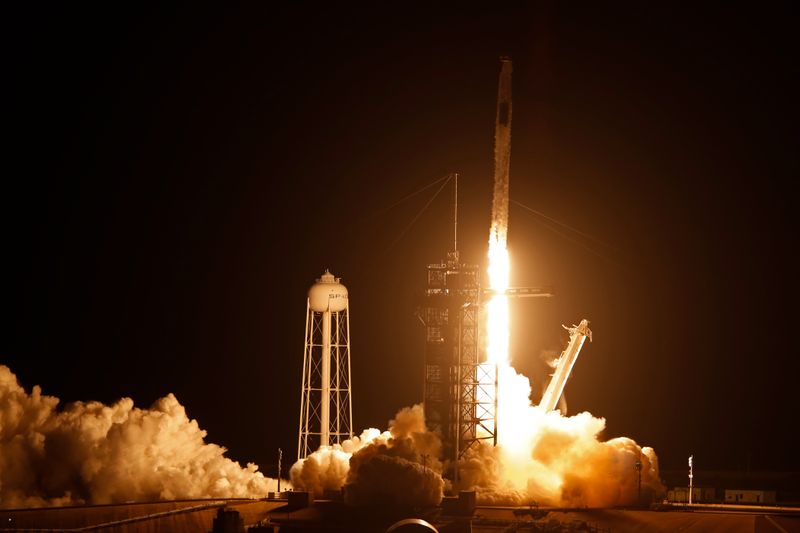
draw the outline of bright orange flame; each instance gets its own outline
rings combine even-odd
[[[529,407],[530,384],[527,379],[521,378],[511,366],[509,354],[510,323],[508,297],[504,292],[509,288],[510,270],[510,262],[504,230],[494,228],[490,233],[489,248],[489,266],[488,270],[490,287],[495,293],[487,305],[487,365],[496,366],[502,386],[498,390],[496,421],[495,427],[498,434],[498,440],[505,453],[515,458],[514,462],[523,461],[525,454],[529,453],[530,433],[532,429],[518,422],[526,418]]]
[[[487,337],[487,360],[481,366],[480,376],[495,376],[500,368],[509,366],[508,358],[509,346],[509,316],[508,299],[505,293],[509,284],[509,257],[506,247],[505,232],[499,232],[494,224],[490,233],[488,257],[489,261],[488,271],[491,291],[495,291],[487,305],[487,325],[486,329]],[[478,394],[480,403],[487,405],[497,405],[497,410],[502,409],[499,404],[500,398],[495,398],[495,391],[489,387],[480,387]],[[498,418],[500,413],[495,412],[493,420],[485,421],[485,427],[477,429],[479,433],[485,436],[483,428],[492,432],[496,431]]]
[[[488,271],[490,284],[490,288],[495,292],[488,304],[487,331],[488,342],[487,347],[487,355],[488,363],[492,364],[507,363],[509,350],[509,318],[508,299],[505,293],[509,286],[509,277],[510,269],[509,258],[505,240],[498,238],[497,232],[493,231],[490,237],[488,257],[489,261]]]

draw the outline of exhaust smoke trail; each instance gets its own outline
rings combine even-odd
[[[75,402],[57,410],[59,398],[43,395],[38,385],[28,394],[7,366],[0,365],[0,506],[5,508],[84,504],[94,504],[199,498],[264,497],[268,491],[276,490],[277,480],[266,478],[252,462],[245,467],[224,456],[225,448],[203,441],[207,433],[187,416],[185,409],[171,393],[157,400],[150,409],[136,408],[130,398],[123,398],[111,405],[94,402]]]

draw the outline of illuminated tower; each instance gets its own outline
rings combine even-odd
[[[298,439],[298,459],[305,458],[320,447],[339,443],[353,436],[352,427],[352,410],[348,290],[327,270],[308,291],[299,434]]]
[[[454,462],[475,443],[482,440],[496,445],[496,425],[497,371],[496,366],[487,367],[484,347],[481,339],[484,292],[480,285],[480,270],[478,265],[462,263],[457,249],[458,191],[458,175],[453,173],[454,192],[453,249],[445,263],[427,265],[427,283],[424,302],[419,311],[419,316],[426,329],[424,409],[428,428],[441,434],[443,442],[443,458]]]
[[[424,402],[426,420],[429,430],[440,432],[443,442],[443,459],[455,460],[478,441],[483,440],[496,445],[496,425],[495,421],[497,378],[495,366],[487,373],[485,362],[485,351],[480,340],[483,291],[479,283],[481,271],[477,265],[460,263],[458,251],[449,252],[447,263],[428,264],[425,301],[419,313],[426,330]]]
[[[511,111],[511,82],[512,68],[510,58],[501,58],[495,129],[495,165],[489,257],[489,288],[481,288],[479,266],[460,262],[457,244],[457,175],[455,175],[454,245],[446,263],[428,265],[425,299],[419,313],[426,330],[424,406],[428,428],[441,434],[443,442],[443,458],[451,461],[453,479],[458,480],[458,468],[454,465],[469,449],[481,442],[497,445],[498,428],[516,421],[498,420],[498,364],[505,363],[508,357],[508,298],[550,297],[549,289],[528,287],[510,288],[508,282],[508,257],[506,245],[508,226]]]

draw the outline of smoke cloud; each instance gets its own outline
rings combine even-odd
[[[318,496],[323,495],[325,490],[337,490],[344,487],[345,501],[348,505],[361,506],[375,504],[398,507],[424,507],[438,505],[442,500],[445,484],[442,475],[442,465],[438,458],[441,451],[441,441],[439,436],[426,430],[423,408],[420,404],[401,410],[389,424],[390,429],[382,433],[375,429],[366,430],[362,435],[338,445],[322,447],[305,459],[299,461],[291,468],[291,481],[296,488],[313,492]]]
[[[533,502],[543,505],[574,507],[605,507],[636,504],[638,499],[636,462],[641,461],[642,503],[666,491],[658,475],[658,461],[653,448],[639,446],[633,439],[622,437],[602,441],[600,436],[605,427],[605,420],[585,412],[569,417],[562,416],[558,411],[546,412],[530,403],[530,381],[507,364],[501,364],[497,447],[483,444],[472,446],[459,462],[458,490],[475,490],[480,504],[527,505]],[[400,411],[390,423],[390,431],[367,430],[357,437],[338,445],[324,447],[292,466],[291,480],[295,488],[323,496],[325,491],[344,489],[346,502],[352,505],[380,504],[410,507],[437,505],[450,482],[441,478],[444,466],[438,459],[441,449],[441,437],[426,430],[423,408],[418,405]]]
[[[297,461],[290,470],[290,477],[292,485],[297,489],[314,493],[318,497],[324,496],[325,491],[336,491],[341,490],[345,483],[350,467],[350,459],[354,453],[377,439],[388,440],[390,436],[389,432],[381,433],[379,429],[371,428],[364,431],[361,435],[332,446],[323,446],[304,459]]]
[[[0,365],[0,505],[5,508],[89,503],[93,504],[195,498],[261,497],[277,486],[277,481],[265,477],[252,462],[244,467],[224,456],[225,448],[203,441],[207,433],[187,416],[185,409],[172,394],[157,400],[150,409],[136,408],[130,398],[123,398],[111,405],[94,402],[75,402],[58,410],[59,398],[43,395],[38,385],[28,394],[8,367]]]
[[[58,410],[59,399],[44,395],[38,385],[28,394],[8,367],[0,365],[0,507],[14,507],[198,498],[261,497],[276,489],[277,481],[264,477],[253,463],[243,467],[224,456],[225,448],[204,442],[206,434],[171,393],[147,409],[136,408],[128,397],[108,406],[98,402],[75,402]],[[585,412],[569,417],[545,411],[530,403],[531,382],[507,364],[500,364],[498,446],[474,445],[459,462],[458,490],[476,490],[479,503],[525,505],[532,503],[572,507],[603,507],[636,504],[638,496],[636,461],[641,463],[642,501],[648,501],[666,491],[659,478],[656,452],[625,437],[601,440],[606,421]],[[423,406],[417,405],[400,410],[384,432],[369,428],[359,436],[336,445],[324,447],[292,466],[290,474],[293,487],[323,497],[326,491],[344,490],[346,504],[357,506],[425,507],[438,505],[450,483],[442,478],[441,436],[426,430]]]
[[[600,435],[605,427],[605,420],[585,412],[569,417],[562,416],[558,411],[546,412],[530,404],[530,384],[527,378],[519,374],[510,365],[500,367],[500,387],[498,431],[499,447],[481,446],[473,448],[460,464],[460,489],[477,490],[479,502],[524,505],[534,501],[540,504],[573,507],[604,507],[635,504],[638,498],[638,474],[635,467],[637,460],[641,462],[642,501],[650,501],[653,496],[663,493],[665,489],[659,478],[657,456],[652,448],[640,446],[625,436],[601,442]]]

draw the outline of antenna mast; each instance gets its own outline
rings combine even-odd
[[[457,243],[457,234],[458,212],[458,173],[453,173],[454,181],[454,246],[453,250],[457,252],[458,248]]]

